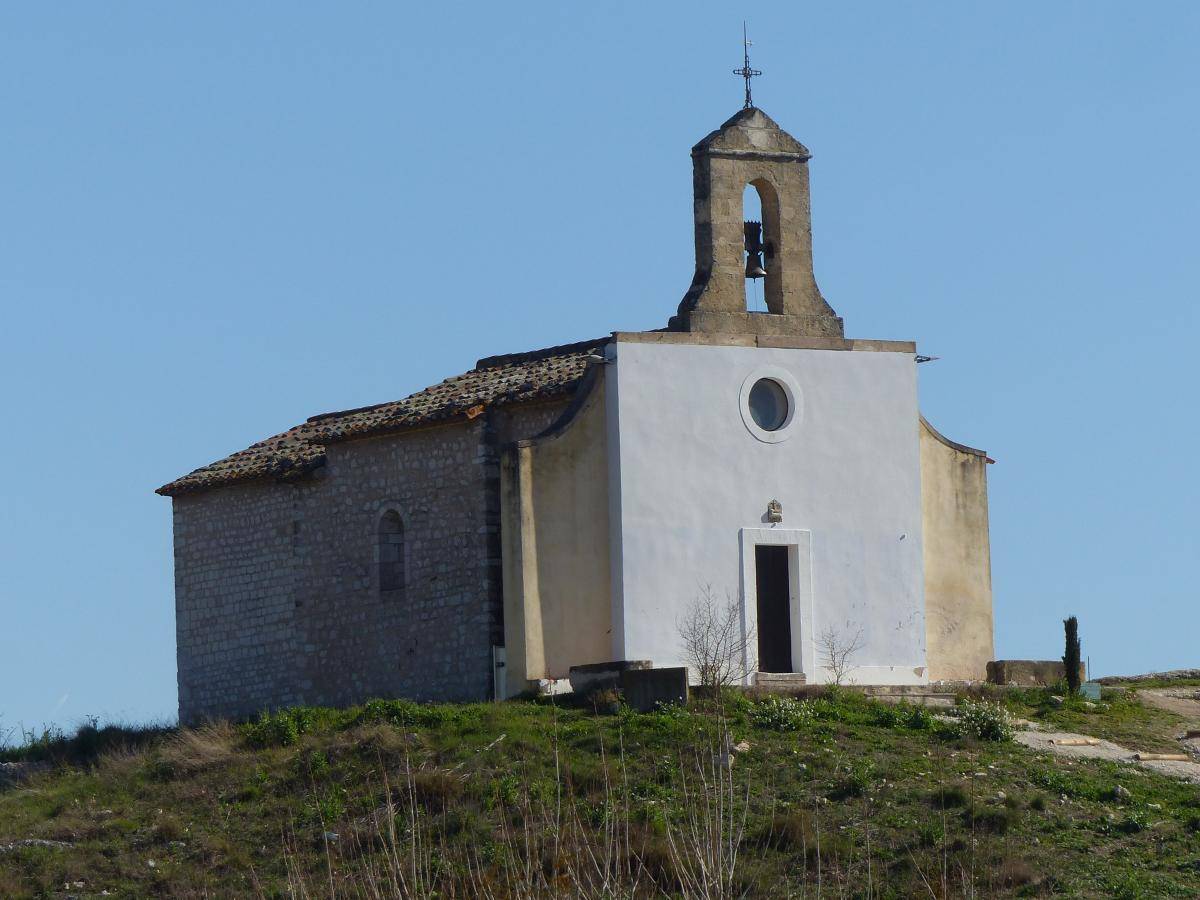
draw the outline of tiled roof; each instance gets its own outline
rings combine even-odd
[[[294,480],[325,463],[325,444],[477,415],[488,406],[570,396],[586,372],[588,355],[602,354],[609,337],[530,352],[481,359],[474,369],[394,402],[315,416],[291,429],[181,477],[157,489],[158,495],[173,496],[259,478],[272,478],[283,481]]]

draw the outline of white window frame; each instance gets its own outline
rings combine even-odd
[[[781,443],[796,433],[804,415],[803,393],[797,380],[789,371],[777,366],[761,366],[752,371],[742,382],[739,394],[739,403],[742,422],[753,437],[764,443]],[[750,394],[754,385],[761,379],[769,379],[776,382],[782,388],[787,400],[788,408],[787,416],[784,422],[778,429],[771,431],[763,429],[755,422],[750,409]]]

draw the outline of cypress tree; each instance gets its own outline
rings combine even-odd
[[[1063,657],[1066,678],[1069,692],[1073,695],[1078,693],[1080,686],[1080,677],[1079,672],[1081,656],[1081,648],[1078,633],[1078,621],[1074,615],[1064,620],[1065,638],[1065,653]]]

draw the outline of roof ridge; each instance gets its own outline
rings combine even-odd
[[[472,417],[481,404],[520,403],[572,395],[587,368],[586,356],[614,340],[611,334],[602,338],[481,359],[473,369],[425,388],[402,399],[311,416],[301,424],[195,470],[157,489],[159,494],[174,496],[227,484],[269,477],[282,481],[296,480],[325,463],[324,444],[387,433],[415,426]]]
[[[601,338],[559,345],[537,350],[497,355],[479,359],[476,364],[475,371],[479,371],[502,366],[535,361],[540,359],[576,353],[587,349],[605,345],[613,340],[611,333]]]

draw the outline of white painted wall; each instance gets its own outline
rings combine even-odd
[[[743,547],[761,541],[768,501],[779,499],[785,520],[774,529],[808,536],[778,538],[809,554],[808,571],[793,572],[793,665],[815,682],[826,678],[814,640],[828,625],[848,634],[862,626],[865,645],[854,659],[858,683],[926,683],[916,365],[912,353],[794,349],[618,342],[610,346],[608,411],[613,579],[613,647],[615,659],[651,659],[656,666],[682,665],[676,621],[705,585],[744,603],[747,624],[754,626],[754,573],[743,571]],[[798,411],[782,440],[763,441],[743,421],[742,391],[759,371],[785,380],[798,395]]]

